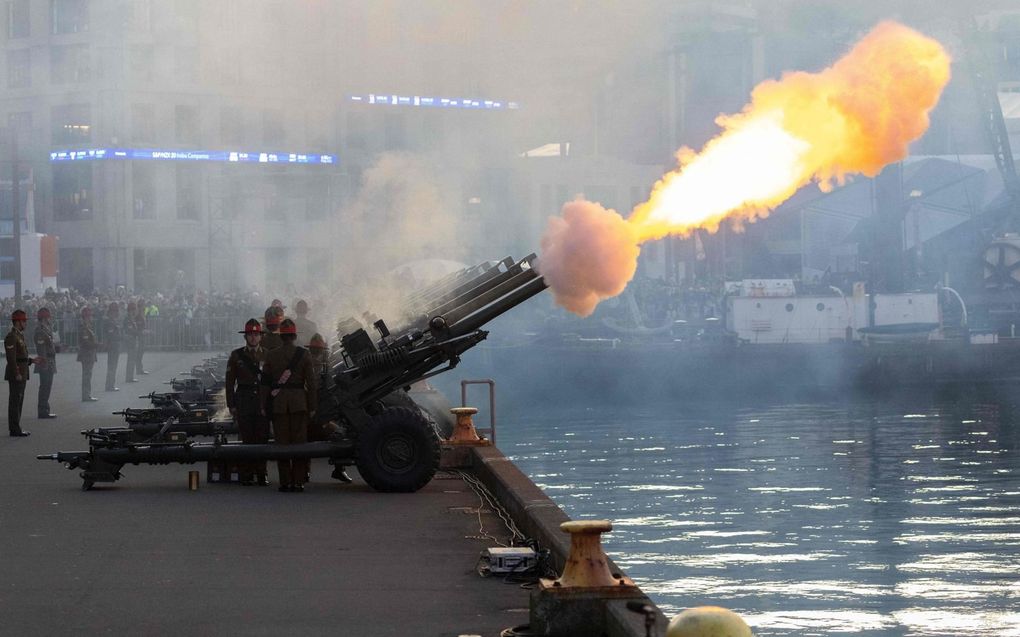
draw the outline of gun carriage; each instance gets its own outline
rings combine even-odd
[[[456,272],[406,297],[393,331],[381,319],[373,322],[379,338],[374,338],[352,319],[338,323],[339,346],[331,352],[329,369],[320,392],[319,416],[339,425],[329,440],[292,445],[250,444],[228,441],[225,432],[214,431],[212,442],[194,442],[171,420],[160,425],[151,438],[139,441],[130,428],[95,429],[83,432],[89,444],[89,450],[38,455],[39,459],[62,462],[70,469],[79,469],[85,491],[98,482],[114,482],[120,478],[123,465],[242,461],[311,458],[327,458],[336,466],[355,465],[364,480],[377,491],[414,492],[429,482],[439,467],[440,438],[431,419],[406,394],[412,384],[456,367],[462,355],[487,337],[484,325],[544,290],[547,285],[533,266],[534,254],[518,261],[510,257],[497,262],[487,262]]]

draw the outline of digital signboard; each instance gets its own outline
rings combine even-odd
[[[50,152],[50,162],[101,160],[145,160],[168,161],[203,161],[237,163],[306,164],[329,165],[338,164],[336,155],[313,153],[306,153],[227,151],[138,149],[97,148],[95,149],[60,150]]]
[[[382,94],[349,95],[350,102],[372,105],[406,106],[432,108],[452,108],[486,110],[518,110],[520,106],[519,102],[484,99],[453,97],[441,97],[410,95]]]

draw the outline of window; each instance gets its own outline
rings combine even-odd
[[[92,194],[92,167],[89,163],[55,164],[53,170],[53,210],[56,220],[66,221],[92,218],[91,206]]]
[[[51,112],[52,132],[52,141],[56,144],[76,144],[91,141],[91,110],[89,104],[68,104],[53,107]]]
[[[331,212],[329,208],[329,182],[328,177],[322,176],[309,177],[304,189],[307,199],[307,218],[310,220],[319,220],[329,217]]]
[[[187,84],[197,82],[198,56],[197,48],[191,47],[180,46],[175,49],[175,76],[178,82]]]
[[[19,134],[19,139],[27,139],[31,133],[33,121],[32,112],[13,112],[8,115],[8,124],[9,128],[15,131]]]
[[[313,150],[321,152],[325,151],[328,146],[329,137],[328,130],[329,115],[323,112],[313,111],[308,111],[306,114],[306,136],[307,150]]]
[[[405,119],[402,114],[386,113],[383,120],[384,130],[384,138],[385,150],[392,151],[406,149],[406,140]]]
[[[183,220],[200,220],[200,183],[201,175],[199,166],[187,164],[176,165],[176,180],[177,218]]]
[[[52,34],[69,34],[85,32],[89,31],[89,0],[51,0]]]
[[[156,137],[155,130],[155,107],[151,104],[133,104],[131,108],[131,123],[132,139],[136,142],[154,142]]]
[[[154,51],[152,46],[148,45],[139,45],[130,47],[129,69],[132,81],[139,83],[145,83],[153,81],[154,75]]]
[[[84,44],[54,46],[50,48],[51,66],[51,81],[55,84],[77,83],[88,82],[91,78],[90,55],[88,45]]]
[[[291,193],[289,188],[290,176],[283,174],[269,177],[266,184],[267,191],[266,210],[266,219],[272,221],[286,221],[288,216],[288,205]]]
[[[366,113],[362,112],[350,111],[347,115],[346,146],[349,148],[365,149],[367,144],[368,123]]]
[[[616,190],[613,186],[585,185],[584,192],[585,197],[588,201],[597,202],[607,209],[616,209]],[[562,203],[565,203],[565,199]]]
[[[197,107],[185,105],[177,105],[175,108],[175,138],[178,143],[197,143],[199,138],[199,131],[198,112]]]
[[[157,165],[136,160],[132,165],[133,215],[135,219],[155,219],[157,212],[156,183],[156,173]]]
[[[8,39],[26,38],[30,36],[30,7],[29,0],[8,0],[7,4],[8,22]]]
[[[283,126],[281,112],[277,109],[265,109],[263,112],[263,140],[265,144],[270,145],[282,146],[285,142],[285,134]],[[277,150],[277,148],[267,148],[267,150]]]
[[[220,113],[220,136],[222,144],[235,145],[243,144],[244,140],[243,135],[243,122],[241,109],[236,107],[222,107]]]
[[[16,49],[8,50],[7,54],[8,70],[8,88],[28,88],[31,84],[31,64],[30,49]]]
[[[5,261],[0,264],[0,280],[9,281],[14,281],[17,273],[14,262]]]

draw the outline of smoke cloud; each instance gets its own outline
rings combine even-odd
[[[560,217],[551,217],[541,243],[542,250],[538,268],[552,291],[558,304],[570,311],[583,316],[590,315],[599,302],[621,293],[636,271],[639,252],[638,237],[634,229],[615,210],[608,210],[597,203],[579,199],[564,204]]]

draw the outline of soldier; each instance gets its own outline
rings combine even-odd
[[[279,332],[280,323],[284,316],[282,308],[278,306],[271,306],[265,310],[264,316],[265,320],[265,324],[262,342],[262,348],[267,351],[279,347],[281,343]]]
[[[313,364],[314,379],[320,394],[323,389],[324,376],[328,365],[328,355],[324,338],[316,332],[310,339],[307,348]],[[320,411],[315,418],[310,420],[308,430],[308,441],[325,441],[328,436],[324,427],[326,423],[321,419],[327,416]]]
[[[146,316],[145,312],[147,307],[145,300],[140,299],[137,304],[136,321],[138,332],[138,340],[135,359],[135,369],[137,373],[144,375],[149,375],[148,371],[144,370],[142,359],[144,351],[144,341],[147,325]]]
[[[265,352],[260,346],[262,335],[262,327],[257,319],[251,318],[245,325],[244,334],[246,345],[232,351],[228,360],[225,379],[226,404],[237,425],[242,443],[264,444],[269,442],[270,435],[269,424],[265,416],[261,413],[259,396],[263,361]],[[239,477],[242,485],[269,485],[265,460],[244,463],[239,466]]]
[[[276,445],[300,444],[307,441],[308,420],[315,417],[318,396],[312,359],[305,348],[296,346],[296,326],[292,320],[284,319],[280,325],[281,346],[266,352],[260,396],[263,413],[271,418]],[[304,490],[303,484],[308,472],[308,459],[278,460],[280,483],[279,490],[283,492],[300,492]]]
[[[34,334],[34,341],[38,363],[36,369],[37,374],[40,379],[37,404],[37,414],[40,419],[56,418],[55,414],[51,413],[49,401],[54,376],[56,372],[56,354],[59,348],[53,342],[53,334],[51,326],[51,312],[46,306],[37,311],[37,324]]]
[[[25,437],[31,434],[21,429],[20,424],[24,394],[27,381],[29,377],[29,365],[33,362],[30,358],[23,334],[27,321],[27,315],[23,310],[17,309],[12,314],[12,328],[5,338],[5,349],[6,361],[5,378],[8,382],[10,391],[8,409],[9,431],[11,437]]]
[[[108,306],[107,315],[104,324],[104,343],[107,350],[107,360],[106,391],[111,392],[120,391],[115,385],[115,380],[120,351],[121,339],[121,327],[118,323],[119,315],[119,306],[117,302],[111,302]]]
[[[138,382],[134,375],[137,358],[138,343],[140,338],[140,331],[137,322],[137,311],[135,302],[128,302],[122,325],[122,339],[121,337],[122,348],[125,353],[125,383],[131,383]]]
[[[313,361],[313,367],[320,397],[324,389],[324,385],[329,368],[329,356],[325,340],[320,334],[314,333],[309,341],[308,349]],[[336,423],[328,421],[328,414],[317,408],[315,417],[309,420],[308,441],[323,441],[328,439],[330,434],[338,430]],[[331,477],[346,483],[353,482],[342,464],[336,464]]]
[[[307,345],[310,341],[311,336],[318,332],[317,324],[307,318],[309,309],[306,300],[300,299],[295,304],[295,311],[298,317],[294,319],[297,329],[297,343],[301,345]]]
[[[82,365],[82,377],[81,388],[82,402],[90,402],[99,401],[91,393],[92,370],[97,358],[97,339],[91,322],[92,312],[90,307],[84,307],[81,311],[81,320],[78,332],[78,350],[77,359]]]

